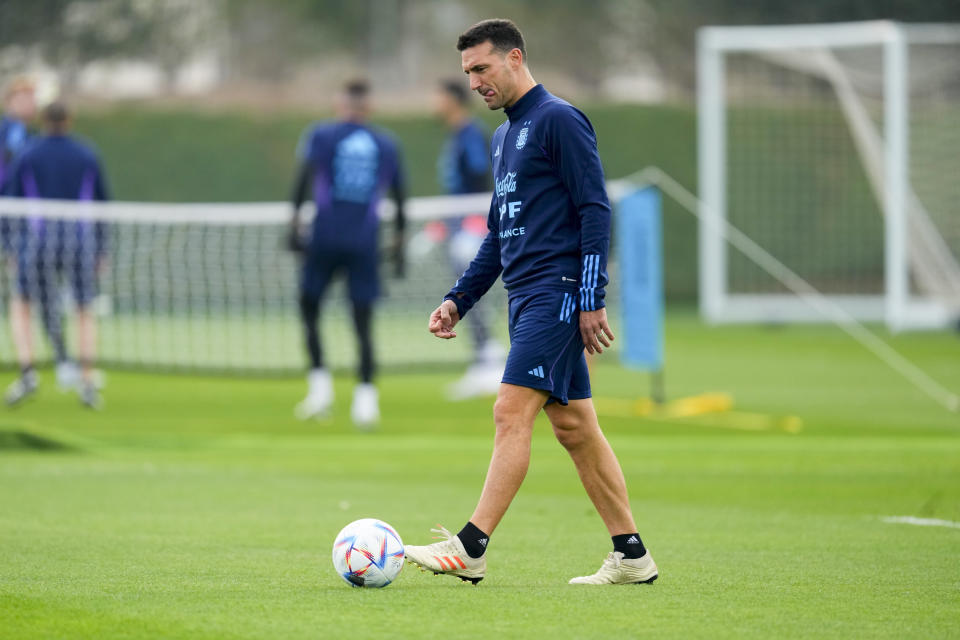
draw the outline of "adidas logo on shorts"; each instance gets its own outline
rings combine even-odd
[[[537,377],[541,379],[545,378],[544,372],[542,366],[538,366],[533,369],[528,371],[528,374]]]

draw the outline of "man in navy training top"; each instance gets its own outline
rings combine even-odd
[[[450,574],[475,583],[485,577],[487,544],[520,486],[528,470],[532,429],[538,412],[545,411],[556,436],[570,454],[587,493],[611,535],[613,549],[595,574],[570,580],[574,584],[619,584],[652,582],[658,575],[655,563],[641,541],[632,515],[622,470],[596,419],[583,350],[599,353],[614,339],[603,308],[611,213],[593,127],[581,112],[536,84],[528,68],[523,38],[516,26],[508,20],[486,20],[468,29],[456,44],[472,90],[479,92],[490,109],[504,108],[508,119],[496,130],[491,143],[495,189],[488,220],[489,233],[471,265],[429,319],[429,330],[440,338],[455,338],[455,326],[501,274],[509,296],[510,351],[494,411],[496,432],[493,455],[479,502],[469,521],[456,536],[441,528],[446,540],[426,546],[406,546],[407,558],[425,570]]]
[[[436,95],[435,110],[450,131],[438,160],[438,178],[445,192],[452,195],[487,193],[492,189],[488,132],[482,123],[470,114],[469,105],[470,93],[459,78],[440,82]],[[448,395],[455,400],[496,393],[499,387],[505,353],[503,347],[491,336],[487,303],[481,302],[471,310],[470,325],[474,350],[473,362],[463,377],[449,386]],[[450,265],[457,276],[463,273],[478,250],[487,232],[485,214],[446,219],[446,224],[436,226],[441,240],[445,240]]]
[[[374,303],[380,292],[378,273],[379,204],[385,191],[389,188],[397,204],[394,240],[391,247],[397,273],[402,275],[405,189],[399,149],[391,137],[365,123],[370,111],[369,85],[363,81],[351,81],[338,98],[338,121],[316,125],[302,138],[299,150],[300,164],[292,199],[293,209],[291,248],[304,253],[300,286],[300,307],[310,362],[307,397],[297,406],[296,413],[303,420],[329,413],[334,398],[331,374],[325,366],[319,331],[321,301],[330,281],[341,271],[346,271],[354,323],[359,345],[359,383],[355,389],[350,417],[358,427],[367,428],[378,422],[380,414],[377,390],[373,383],[375,366],[372,339],[372,319]],[[301,232],[299,214],[303,201],[313,198],[316,212],[311,229],[304,240]]]
[[[10,309],[13,338],[22,374],[8,389],[5,398],[8,405],[17,404],[37,390],[38,380],[34,370],[32,336],[30,328],[31,302],[38,302],[44,308],[57,306],[61,278],[69,283],[76,307],[81,381],[77,389],[83,405],[95,409],[100,407],[100,397],[95,383],[93,367],[96,353],[96,324],[91,305],[97,294],[97,277],[105,262],[107,243],[105,223],[83,219],[67,220],[37,217],[12,221],[10,232],[10,242],[16,268],[16,286]],[[106,201],[108,196],[104,173],[95,151],[69,135],[71,117],[64,104],[55,101],[44,110],[43,119],[47,134],[33,143],[16,160],[8,177],[5,189],[6,194],[15,197],[91,201]]]

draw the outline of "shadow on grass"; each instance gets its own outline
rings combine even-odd
[[[0,426],[0,451],[70,452],[75,451],[79,453],[80,449],[74,444],[68,443],[53,436],[40,434],[20,429],[12,429]]]

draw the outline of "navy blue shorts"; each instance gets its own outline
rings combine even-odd
[[[555,401],[565,405],[571,400],[591,398],[589,375],[584,354],[584,346],[579,327],[579,316],[575,292],[546,290],[541,292],[511,296],[509,302],[509,332],[511,344],[502,382],[546,391],[551,395],[546,404]]]
[[[80,307],[86,307],[98,295],[96,259],[90,254],[64,256],[60,251],[38,255],[19,255],[16,260],[16,277],[18,294],[25,300],[47,302],[58,299],[60,280],[65,280],[69,283],[74,301]]]
[[[331,281],[342,271],[347,271],[349,297],[356,304],[369,304],[379,296],[378,255],[376,251],[362,252],[352,249],[348,250],[324,247],[311,247],[305,253],[301,282],[301,294],[314,299],[322,298]]]

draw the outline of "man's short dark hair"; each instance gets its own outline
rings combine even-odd
[[[515,48],[520,50],[524,60],[526,60],[526,54],[525,43],[521,32],[515,23],[507,19],[488,19],[474,25],[460,35],[457,44],[457,51],[462,51],[488,41],[492,43],[495,50],[505,54]]]
[[[70,111],[64,102],[58,100],[51,103],[44,108],[42,114],[44,121],[53,126],[62,126],[70,117]]]
[[[370,93],[370,85],[365,79],[351,79],[344,86],[345,93],[350,99],[361,100],[367,98]]]
[[[469,101],[470,94],[462,79],[445,79],[440,82],[440,89],[453,98],[459,105],[466,105]]]

